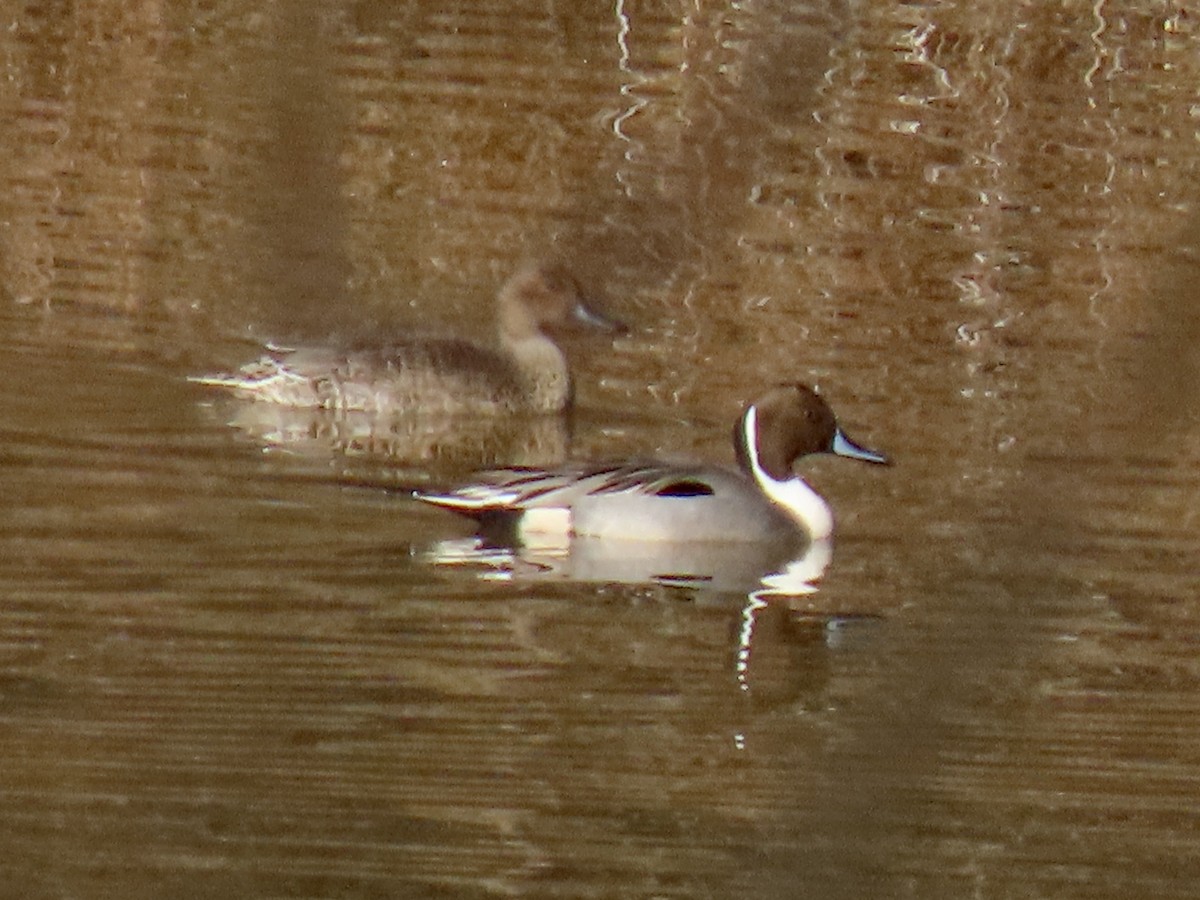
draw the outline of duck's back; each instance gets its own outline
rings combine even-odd
[[[231,388],[239,397],[294,407],[377,413],[488,414],[559,411],[569,400],[570,387],[561,358],[554,346],[544,359],[536,358],[536,348],[528,359],[457,339],[415,339],[378,347],[344,350],[322,347],[273,349],[235,374],[200,378],[198,382]]]
[[[565,530],[578,537],[667,542],[752,542],[786,540],[803,537],[802,531],[741,473],[719,467],[674,465],[657,462],[629,463],[614,465],[570,466],[549,470],[503,469],[478,474],[473,482],[443,495],[422,494],[422,500],[479,518],[521,517],[520,531]],[[545,514],[555,509],[565,513],[562,517]]]

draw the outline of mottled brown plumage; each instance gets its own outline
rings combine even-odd
[[[368,412],[418,412],[452,414],[556,413],[570,406],[573,389],[567,361],[544,328],[576,320],[617,330],[585,307],[577,281],[560,266],[534,265],[521,269],[503,286],[497,297],[498,342],[493,348],[454,338],[414,338],[376,347],[332,348],[327,347],[269,348],[266,354],[234,373],[195,377],[194,382],[231,389],[239,397],[293,407]]]

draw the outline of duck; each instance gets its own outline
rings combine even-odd
[[[552,263],[532,263],[519,268],[497,292],[497,345],[485,346],[458,338],[415,336],[385,345],[342,348],[320,346],[288,347],[267,344],[263,356],[233,372],[189,377],[193,383],[227,389],[240,399],[266,402],[293,408],[376,414],[413,412],[452,415],[557,414],[572,405],[574,391],[567,360],[546,329],[573,324],[624,334],[625,326],[595,311],[585,302],[578,282],[564,266]]]
[[[511,467],[480,472],[465,483],[444,492],[413,491],[416,500],[475,519],[481,529],[514,533],[525,540],[539,536],[700,544],[830,540],[835,525],[828,502],[792,469],[798,459],[821,452],[878,465],[891,465],[889,457],[853,442],[841,428],[826,400],[806,383],[794,382],[775,386],[743,409],[732,431],[738,468],[653,461],[571,464],[553,468]]]

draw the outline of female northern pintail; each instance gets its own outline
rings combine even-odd
[[[510,468],[484,472],[471,482],[445,493],[416,492],[417,499],[475,518],[482,526],[513,525],[520,534],[560,534],[581,537],[683,542],[769,541],[800,536],[816,542],[832,536],[833,517],[825,500],[791,469],[794,462],[808,454],[829,453],[873,463],[889,464],[883,455],[855,444],[843,433],[827,403],[808,386],[797,383],[778,386],[747,407],[736,424],[733,437],[740,470],[661,463],[569,466],[555,469]]]
[[[541,264],[523,267],[508,280],[498,293],[498,345],[493,349],[459,339],[414,337],[385,346],[338,349],[319,347],[287,348],[268,347],[268,353],[235,373],[193,377],[193,382],[229,388],[240,398],[266,401],[291,407],[375,413],[416,412],[458,414],[557,413],[571,404],[573,390],[567,363],[559,347],[543,329],[572,321],[619,332],[623,328],[591,311],[583,302],[579,284],[560,266]]]

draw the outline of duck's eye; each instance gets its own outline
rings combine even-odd
[[[684,480],[670,483],[661,487],[655,492],[656,496],[665,497],[684,497],[711,496],[714,492],[711,486],[703,482],[692,480]]]

